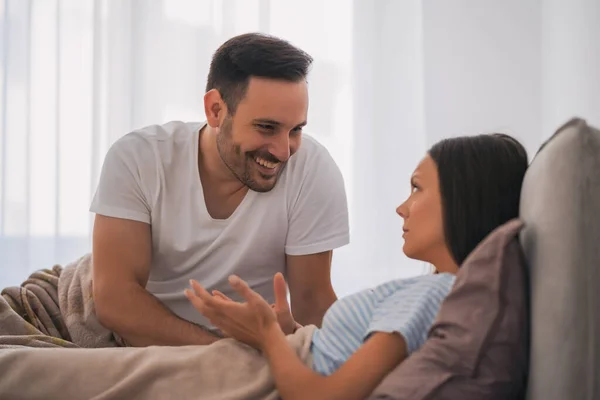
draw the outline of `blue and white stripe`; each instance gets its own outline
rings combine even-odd
[[[375,332],[396,332],[402,335],[406,342],[408,355],[420,348],[427,338],[427,333],[434,321],[442,302],[450,291],[455,279],[455,275],[442,273],[387,282],[372,289],[365,290],[336,301],[325,314],[321,328],[316,330],[312,338],[313,369],[323,375],[331,375]]]

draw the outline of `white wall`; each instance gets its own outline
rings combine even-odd
[[[334,268],[334,274],[354,274],[356,279],[346,280],[339,279],[337,289],[343,292],[349,292],[393,278],[413,275],[424,272],[423,263],[408,260],[402,253],[402,219],[395,214],[395,209],[409,194],[409,178],[413,169],[425,152],[426,144],[424,120],[423,95],[422,21],[420,0],[386,1],[364,1],[356,0],[354,12],[354,54],[353,63],[354,107],[353,189],[349,196],[353,198],[353,207],[357,210],[351,215],[351,245],[340,254],[347,254],[357,266],[351,271],[345,270],[343,258]]]
[[[423,7],[426,123],[428,144],[432,144],[445,136],[468,135],[498,130],[512,134],[522,141],[531,153],[537,149],[541,132],[541,23],[540,0],[525,0],[484,1],[456,0],[443,2],[431,0],[424,0]]]
[[[573,116],[577,116],[587,119],[589,123],[600,126],[600,0],[544,0],[542,8],[543,21],[542,30],[544,39],[542,48],[543,64],[542,72],[543,92],[542,100],[543,108],[543,133],[546,138],[560,125]]]

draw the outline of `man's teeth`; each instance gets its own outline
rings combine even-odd
[[[255,160],[257,163],[267,168],[272,169],[273,169],[279,165],[279,162],[271,162],[264,159],[260,157],[256,157]]]

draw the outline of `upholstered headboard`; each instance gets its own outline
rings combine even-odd
[[[573,119],[560,128],[541,148],[533,160],[525,178],[521,203],[521,219],[526,223],[520,239],[530,266],[531,299],[531,355],[527,399],[532,400],[600,400],[600,130],[590,127],[583,119]]]

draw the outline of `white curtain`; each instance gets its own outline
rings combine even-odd
[[[428,267],[402,256],[401,221],[393,210],[409,194],[408,177],[429,146],[443,137],[501,130],[522,139],[532,157],[542,141],[565,119],[577,114],[600,126],[600,13],[598,0],[476,0],[326,0],[0,0],[0,287],[20,283],[31,271],[69,262],[90,250],[91,217],[88,208],[105,152],[113,141],[134,128],[174,120],[202,120],[202,96],[211,53],[230,36],[251,31],[268,32],[289,40],[314,56],[315,62],[309,81],[310,91],[309,132],[329,148],[344,174],[351,212],[351,244],[335,252],[333,272],[334,288],[341,295],[393,278],[424,273]]]

